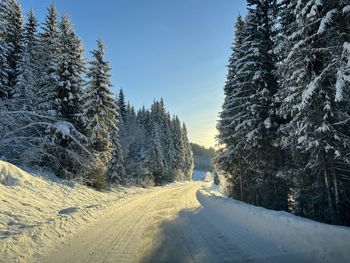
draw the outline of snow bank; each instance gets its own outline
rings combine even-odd
[[[30,180],[30,175],[17,167],[9,163],[0,160],[0,184],[6,185],[9,186],[18,186],[23,185]]]
[[[26,172],[7,162],[0,161],[0,262],[34,262],[33,258],[36,258],[55,247],[66,238],[95,222],[111,210],[121,206],[134,197],[151,190],[136,187],[126,188],[115,188],[108,192],[99,192],[71,181],[63,180],[49,173],[40,172],[36,175],[33,171]]]
[[[270,241],[283,250],[295,254],[302,255],[303,259],[307,258],[306,262],[349,262],[350,254],[350,228],[330,225],[320,223],[307,219],[295,216],[286,212],[274,211],[246,204],[246,203],[230,199],[224,198],[218,190],[211,187],[205,187],[196,194],[199,201],[204,208],[212,209],[224,219],[226,219],[227,224],[234,225],[248,235],[252,233],[256,234],[264,240]]]

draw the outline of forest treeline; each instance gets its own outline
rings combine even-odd
[[[215,151],[213,147],[207,148],[205,147],[195,143],[191,143],[192,153],[193,151],[194,168],[195,170],[206,171],[213,171],[213,168],[212,161],[215,156]]]
[[[153,103],[150,109],[143,108],[136,111],[130,103],[126,103],[123,91],[116,98],[111,91],[110,66],[105,57],[104,45],[101,39],[97,39],[97,48],[91,52],[91,61],[85,61],[83,43],[74,31],[70,18],[66,15],[59,17],[54,3],[48,8],[45,20],[39,25],[32,9],[28,14],[24,23],[21,7],[17,0],[1,0],[0,5],[0,158],[22,165],[43,167],[52,171],[57,175],[64,178],[80,180],[84,183],[102,190],[106,182],[148,184],[160,185],[177,180],[187,180],[191,177],[193,166],[192,153],[185,126],[177,116],[170,116],[162,99]]]
[[[306,217],[329,223],[350,225],[350,126],[350,103],[349,99],[350,75],[350,0],[248,0],[248,11],[245,17],[239,16],[236,22],[232,56],[229,58],[227,81],[224,89],[225,98],[218,126],[219,133],[218,138],[222,147],[216,158],[216,165],[225,172],[230,182],[230,193],[232,197],[256,205],[278,210],[285,210]]]

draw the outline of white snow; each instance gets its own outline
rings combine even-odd
[[[0,160],[0,184],[8,186],[17,186],[24,185],[25,183],[29,181],[31,176],[27,173],[13,165],[4,161]]]
[[[55,176],[49,173],[41,172],[35,175],[28,173],[5,161],[0,161],[0,262],[29,262],[31,257],[41,253],[45,250],[56,246],[59,241],[73,234],[78,230],[94,222],[109,209],[120,206],[132,197],[150,190],[147,189],[132,187],[128,188],[119,188],[113,189],[109,192],[99,192],[71,181],[62,180]]]
[[[59,131],[62,135],[66,136],[70,134],[70,126],[68,122],[63,121],[59,121],[55,123],[55,126]]]
[[[223,197],[221,193],[212,187],[206,187],[197,194],[198,199],[203,207],[211,210],[213,214],[220,215],[221,220],[220,225],[227,223],[227,229],[233,228],[240,229],[240,233],[245,233],[246,238],[253,234],[264,239],[277,247],[286,253],[295,256],[300,257],[301,262],[347,262],[350,257],[350,228],[330,225],[320,223],[284,212],[274,211],[246,204],[246,203],[230,199]],[[296,262],[294,259],[289,262]],[[257,237],[255,242],[259,242]],[[258,246],[263,244],[256,244]]]
[[[272,125],[270,116],[269,118],[265,119],[264,124],[265,128],[267,129],[271,129]]]
[[[345,15],[347,13],[350,12],[350,5],[348,5],[344,7],[342,11]]]
[[[350,82],[350,77],[349,75],[345,73],[345,67],[344,69],[343,67],[338,69],[337,75],[336,90],[335,101],[342,101],[343,99],[343,93],[346,92],[348,85]],[[343,47],[343,51],[344,57],[348,57],[348,54],[350,54],[350,43],[348,42],[344,42]],[[350,65],[350,59],[348,59],[347,66],[348,68]]]
[[[178,183],[169,186],[145,189],[135,188],[125,188],[113,189],[109,192],[98,192],[70,181],[61,180],[51,174],[33,175],[3,161],[0,164],[1,176],[8,178],[22,178],[22,185],[0,185],[0,262],[115,262],[115,258],[122,262],[137,262],[142,261],[151,262],[190,258],[195,262],[217,262],[221,260],[232,262],[345,262],[350,256],[350,228],[333,226],[319,223],[283,212],[278,212],[245,204],[241,202],[225,198],[221,189],[210,182]]]
[[[333,16],[337,14],[337,9],[333,9],[329,11],[328,11],[325,17],[322,18],[319,28],[317,33],[320,34],[324,33],[327,27],[332,21]]]

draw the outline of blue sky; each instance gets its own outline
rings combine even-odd
[[[77,34],[82,38],[87,55],[89,51],[95,48],[97,36],[101,36],[106,46],[106,57],[110,61],[112,69],[112,79],[115,93],[121,86],[125,91],[126,96],[137,108],[143,105],[148,106],[152,103],[153,99],[163,97],[170,112],[178,115],[187,125],[191,141],[207,146],[213,146],[217,117],[223,101],[223,88],[227,71],[226,65],[231,52],[231,46],[234,30],[233,25],[237,15],[246,13],[246,0],[55,0],[60,15],[67,14],[72,18]],[[43,21],[47,8],[53,0],[20,0],[26,14],[30,8],[33,8],[39,20]]]

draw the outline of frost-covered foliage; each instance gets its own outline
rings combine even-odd
[[[235,44],[229,66],[229,72],[225,89],[226,96],[218,127],[220,132],[219,139],[223,147],[216,159],[220,168],[229,173],[232,185],[232,195],[246,201],[268,207],[272,199],[274,204],[283,198],[282,205],[289,201],[289,210],[298,214],[326,222],[349,224],[350,171],[349,148],[350,144],[349,123],[349,63],[350,22],[348,8],[350,0],[280,0],[275,7],[270,4],[274,1],[248,1],[252,5],[245,20],[239,18],[236,27]],[[260,83],[255,81],[264,79],[261,68],[256,67],[264,56],[259,45],[261,38],[250,29],[254,24],[259,32],[269,21],[271,30],[269,48],[265,49],[270,60],[264,63],[265,75],[274,77],[262,85],[262,94]],[[277,6],[279,11],[275,20],[268,20],[266,8],[272,8],[272,13]],[[265,116],[264,126],[256,126],[261,116]],[[261,105],[265,110],[265,115],[256,115]],[[265,22],[257,23],[254,14],[261,18],[265,17]],[[245,196],[253,191],[255,200]],[[277,193],[277,199],[269,192]],[[262,148],[264,155],[258,155]],[[270,164],[261,166],[265,161]],[[259,201],[259,195],[265,196]],[[264,36],[269,35],[266,30]]]
[[[125,107],[125,97],[123,91],[120,91],[117,101],[120,113],[120,142],[123,149],[126,173],[129,178],[139,184],[144,184],[153,181],[156,185],[160,185],[178,180],[190,180],[192,175],[193,165],[192,151],[188,139],[186,129],[177,116],[171,117],[165,107],[163,99],[154,102],[149,109],[142,108],[136,112],[133,107],[129,104]]]
[[[90,61],[90,66],[87,73],[88,79],[87,86],[83,100],[84,100],[84,125],[86,128],[86,133],[88,137],[88,145],[92,151],[100,161],[106,165],[111,158],[112,148],[112,134],[117,131],[117,106],[113,97],[110,89],[112,85],[110,79],[110,73],[109,62],[104,59],[104,46],[100,38],[97,42],[98,46],[97,50],[91,52],[93,57],[93,61]]]
[[[20,5],[17,0],[1,0],[0,5],[0,158],[19,164],[44,167],[65,178],[77,179],[98,189],[103,189],[107,183],[115,183],[162,184],[179,180],[190,179],[192,171],[192,153],[189,146],[186,129],[177,117],[172,119],[165,108],[163,100],[154,103],[151,110],[142,109],[137,114],[131,104],[126,104],[122,90],[117,101],[113,97],[109,63],[104,57],[105,50],[101,40],[97,40],[98,48],[92,52],[92,59],[87,66],[83,55],[84,51],[80,38],[76,35],[70,18],[65,15],[60,19],[54,3],[49,7],[43,24],[39,27],[33,11],[30,11],[24,24]]]
[[[246,18],[238,17],[232,56],[229,62],[229,70],[225,87],[225,100],[218,125],[219,134],[218,138],[220,143],[225,146],[218,154],[216,161],[220,168],[232,175],[230,179],[235,190],[231,192],[233,197],[259,205],[275,209],[287,209],[287,194],[285,181],[277,176],[277,172],[280,165],[278,159],[281,153],[274,143],[277,137],[278,121],[276,117],[276,107],[273,98],[277,90],[277,81],[275,75],[275,63],[276,57],[273,50],[273,38],[275,34],[273,26],[276,21],[275,15],[276,3],[272,1],[250,1],[250,7]],[[275,163],[270,161],[276,159]]]

